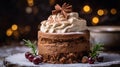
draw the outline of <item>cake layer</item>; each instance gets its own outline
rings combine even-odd
[[[57,40],[61,39],[64,40],[72,39],[76,39],[80,37],[82,38],[82,37],[88,40],[89,39],[89,35],[90,35],[88,30],[86,30],[81,32],[67,33],[60,33],[62,34],[56,33],[46,33],[39,31],[38,32],[38,39],[43,38],[45,38]]]
[[[89,33],[90,32],[86,31],[79,33],[59,34],[52,33],[54,34],[47,33],[44,33],[39,31],[38,34],[38,53],[43,56],[44,62],[51,63],[76,63],[80,62],[82,56],[84,56],[84,54],[88,55],[90,49],[89,38]],[[72,58],[68,56],[71,56],[72,54]]]
[[[71,63],[80,63],[83,56],[88,56],[89,54],[89,52],[85,51],[81,52],[77,52],[69,53],[62,53],[56,54],[54,53],[53,55],[43,54],[42,55],[44,58],[43,62],[48,63],[52,63],[57,64],[55,63],[59,64],[63,63],[61,64],[65,63],[63,64]]]
[[[55,53],[65,53],[76,52],[85,51],[89,50],[90,46],[89,47],[89,42],[83,42],[79,43],[78,41],[74,42],[76,41],[73,42],[73,41],[69,42],[64,42],[60,43],[60,42],[50,44],[46,43],[47,44],[40,42],[38,43],[39,53],[42,54],[50,54],[51,55]]]
[[[39,54],[49,54],[60,53],[64,53],[77,52],[86,51],[90,49],[89,39],[89,35],[86,31],[82,33],[85,33],[83,34],[52,34],[44,33],[39,31],[38,34],[38,44]]]

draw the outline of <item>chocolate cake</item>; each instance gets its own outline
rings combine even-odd
[[[41,24],[40,31],[38,31],[38,53],[43,56],[44,62],[51,63],[63,63],[61,64],[70,63],[77,63],[81,62],[81,58],[84,56],[88,56],[90,48],[89,39],[89,31],[87,31],[86,21],[85,20],[78,17],[78,13],[74,12],[70,12],[72,11],[71,8],[72,6],[68,4],[64,3],[61,8],[58,4],[55,7],[56,10],[53,10],[52,16],[51,14],[50,17],[49,15],[48,20],[46,20],[42,21]]]
[[[89,35],[87,31],[85,31],[81,34],[52,34],[44,33],[39,31],[38,34],[38,42],[39,54],[43,56],[44,58],[44,62],[53,63],[72,63],[81,62],[82,55],[83,56],[88,55],[89,47],[90,49],[89,40]]]

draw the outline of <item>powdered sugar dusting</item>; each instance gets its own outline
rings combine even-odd
[[[100,53],[100,55],[104,57],[104,62],[95,62],[95,64],[87,64],[89,63],[85,64],[81,63],[71,64],[51,64],[43,63],[38,65],[34,65],[33,63],[28,61],[24,56],[24,53],[17,53],[19,54],[12,55],[6,58],[6,61],[10,62],[14,64],[17,64],[21,66],[31,66],[44,67],[92,67],[105,66],[109,66],[115,64],[120,64],[120,54],[106,53]]]
[[[21,66],[37,66],[27,60],[24,55],[26,54],[22,53],[17,53],[19,54],[12,55],[6,58],[6,60],[13,63],[14,64],[19,64]]]

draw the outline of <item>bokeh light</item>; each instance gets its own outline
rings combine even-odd
[[[55,0],[49,0],[49,2],[51,6],[55,4]]]
[[[7,37],[8,36],[11,36],[13,32],[11,29],[8,29],[6,32]]]
[[[98,16],[99,15],[100,16],[104,15],[104,10],[100,9],[97,11]]]
[[[34,5],[34,1],[32,0],[27,0],[29,6],[33,6]]]
[[[19,32],[18,31],[14,31],[13,34],[17,39],[19,36]]]
[[[32,8],[30,7],[26,7],[25,11],[26,9],[26,13],[30,14],[31,12],[32,14]]]
[[[11,30],[17,30],[18,28],[19,27],[15,24],[13,24],[11,28],[13,29]]]
[[[108,10],[107,9],[103,9],[104,11],[104,15],[107,15],[108,14]]]
[[[25,31],[28,32],[32,29],[31,28],[28,24],[26,27],[25,25]]]
[[[99,18],[95,16],[95,17],[92,18],[92,24],[95,25],[99,23]]]
[[[91,9],[89,5],[85,5],[83,8],[83,11],[87,13],[91,11]]]
[[[113,8],[110,10],[111,14],[115,15],[117,12],[118,11],[114,8]]]

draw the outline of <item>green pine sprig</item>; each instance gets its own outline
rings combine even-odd
[[[97,56],[98,54],[98,50],[99,52],[102,48],[102,44],[98,43],[99,44],[95,44],[95,47],[94,45],[91,51],[90,56],[93,58]]]
[[[35,48],[36,40],[33,44],[30,40],[27,40],[23,39],[23,41],[24,41],[26,46],[30,47],[32,49],[32,53],[35,55],[37,55],[36,50],[36,46]]]

